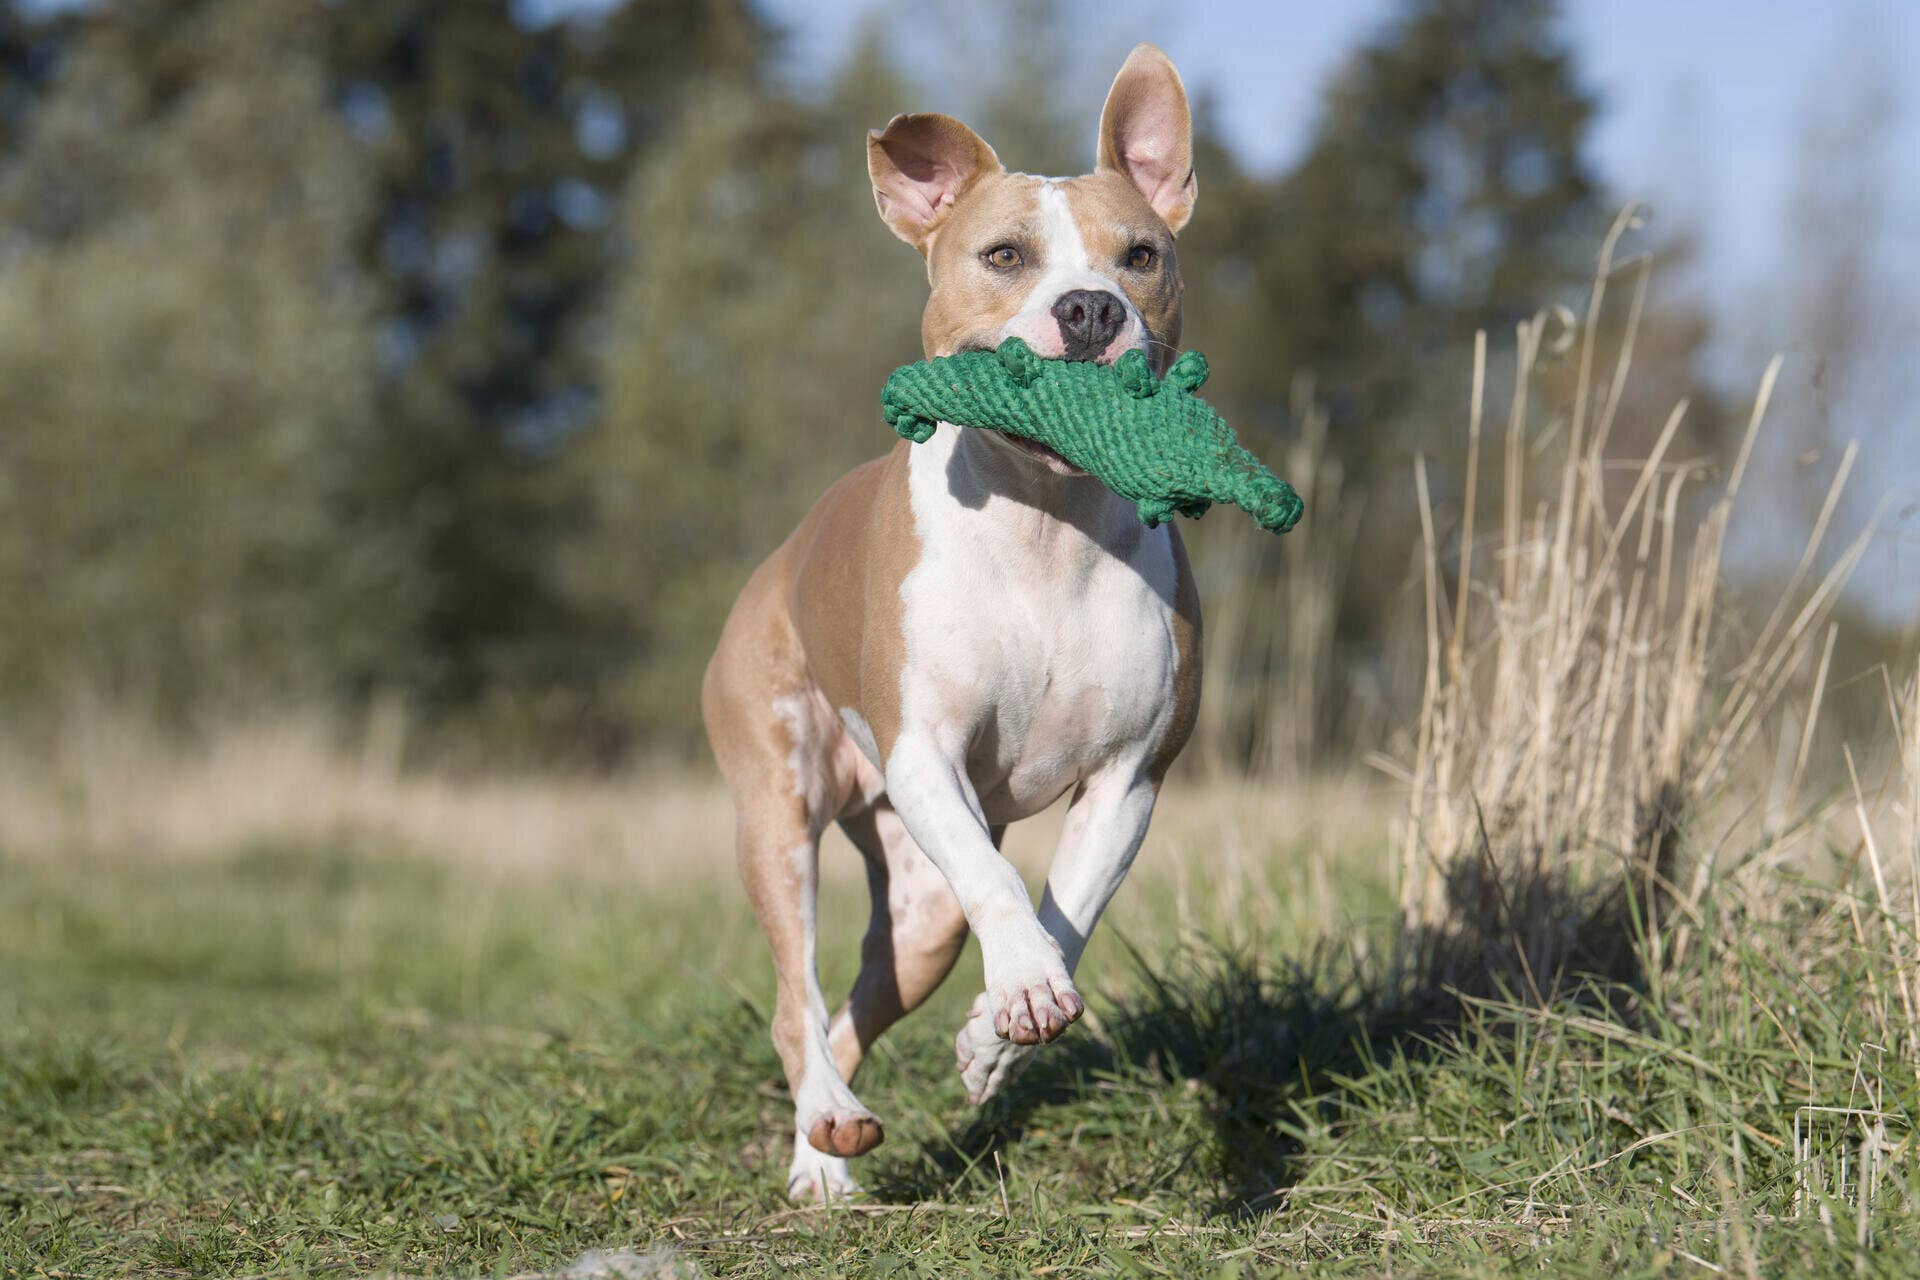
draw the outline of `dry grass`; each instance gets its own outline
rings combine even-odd
[[[10,852],[52,857],[67,852],[167,858],[219,855],[262,841],[383,847],[452,860],[478,871],[615,873],[645,882],[717,870],[731,875],[728,807],[718,786],[676,778],[433,773],[397,770],[376,740],[359,750],[342,750],[336,731],[320,717],[292,715],[224,726],[190,747],[150,731],[131,718],[96,711],[68,717],[57,744],[38,755],[10,746],[0,773],[0,840]]]
[[[1333,732],[1337,617],[1346,590],[1366,501],[1346,501],[1341,463],[1328,450],[1329,416],[1315,397],[1312,380],[1301,377],[1291,387],[1291,420],[1300,428],[1274,469],[1291,479],[1312,516],[1281,539],[1275,554],[1268,536],[1243,519],[1210,526],[1194,548],[1206,623],[1202,704],[1189,756],[1210,774],[1237,772],[1283,786],[1328,770],[1319,749],[1342,735]],[[1280,571],[1260,572],[1263,556]],[[1343,731],[1358,732],[1362,726],[1350,722]]]
[[[1869,999],[1884,1045],[1904,1044],[1920,1078],[1920,663],[1916,663],[1916,675],[1902,692],[1888,684],[1888,710],[1894,738],[1893,761],[1875,803],[1870,803],[1851,755],[1847,754],[1852,817],[1859,835],[1852,847],[1852,869],[1865,865],[1873,891],[1864,903],[1848,900],[1846,918],[1854,941],[1863,949],[1871,947],[1888,958],[1883,982],[1875,984]]]
[[[352,750],[324,717],[291,715],[227,724],[189,748],[129,717],[92,708],[70,716],[51,748],[0,747],[0,849],[41,859],[73,853],[124,858],[199,859],[266,842],[389,849],[449,861],[477,873],[615,876],[642,886],[707,879],[733,884],[732,813],[723,788],[709,775],[644,771],[614,776],[451,772],[398,769],[380,731]],[[1297,910],[1257,886],[1269,866],[1277,832],[1334,875],[1341,863],[1370,876],[1379,873],[1387,806],[1381,785],[1361,773],[1274,787],[1225,778],[1177,778],[1165,791],[1139,872],[1184,904],[1237,905],[1252,922]],[[1009,830],[1007,852],[1026,872],[1042,873],[1059,832],[1063,805]],[[861,881],[857,856],[834,831],[822,861],[828,878]]]
[[[1716,843],[1682,840],[1688,824],[1750,804],[1750,778],[1764,775],[1771,716],[1796,689],[1806,697],[1796,738],[1786,743],[1768,812],[1777,828],[1804,784],[1832,651],[1831,613],[1869,538],[1864,532],[1820,569],[1825,540],[1853,455],[1843,458],[1799,564],[1764,623],[1744,634],[1720,597],[1727,530],[1780,365],[1766,368],[1737,457],[1701,520],[1692,512],[1713,472],[1708,463],[1668,456],[1689,406],[1676,404],[1616,508],[1607,451],[1633,359],[1649,264],[1634,264],[1626,332],[1610,372],[1596,369],[1596,341],[1622,234],[1637,223],[1631,207],[1617,220],[1604,245],[1580,345],[1572,402],[1554,416],[1566,424],[1562,460],[1545,493],[1529,494],[1529,386],[1550,317],[1544,313],[1518,326],[1515,384],[1501,448],[1503,471],[1498,506],[1483,535],[1477,513],[1486,380],[1486,335],[1476,345],[1459,556],[1444,566],[1423,460],[1417,470],[1425,561],[1426,680],[1410,769],[1410,807],[1399,834],[1402,909],[1409,924],[1428,932],[1460,929],[1463,918],[1506,900],[1501,932],[1522,934],[1521,965],[1558,967],[1591,927],[1613,932],[1616,951],[1629,946],[1622,909],[1659,945],[1668,916],[1676,914],[1681,947],[1716,871]],[[1574,880],[1619,882],[1618,870],[1629,871],[1636,900],[1602,920],[1557,892]],[[1813,831],[1808,823],[1793,832],[1749,831],[1761,845]],[[1684,842],[1700,854],[1682,874],[1678,857]],[[1561,904],[1531,900],[1552,889]]]
[[[1515,384],[1503,444],[1503,499],[1494,532],[1475,538],[1487,336],[1476,344],[1461,543],[1448,590],[1422,460],[1417,467],[1427,582],[1427,680],[1411,772],[1411,806],[1402,833],[1406,919],[1432,925],[1449,912],[1445,886],[1462,858],[1515,843],[1553,859],[1605,851],[1657,863],[1670,853],[1675,822],[1696,814],[1734,778],[1793,680],[1818,666],[1813,708],[1827,669],[1818,659],[1836,598],[1867,544],[1865,532],[1806,590],[1851,460],[1842,463],[1802,561],[1757,637],[1741,637],[1742,656],[1726,654],[1728,615],[1717,603],[1726,532],[1780,363],[1768,364],[1730,476],[1701,523],[1690,520],[1692,495],[1711,474],[1708,462],[1667,459],[1689,405],[1678,402],[1619,509],[1609,510],[1607,446],[1632,358],[1648,265],[1637,265],[1629,324],[1610,376],[1601,385],[1594,348],[1620,234],[1635,222],[1629,208],[1606,239],[1585,325],[1557,492],[1528,496],[1528,388],[1549,316],[1519,325]],[[1804,776],[1815,717],[1809,715],[1790,785]]]

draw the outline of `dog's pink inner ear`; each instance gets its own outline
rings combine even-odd
[[[899,238],[925,252],[935,229],[949,208],[985,172],[998,169],[1000,164],[990,147],[962,123],[949,117],[929,114],[896,117],[885,130],[869,134],[869,167],[878,213]]]
[[[1184,88],[1171,62],[1158,49],[1144,45],[1134,50],[1116,78],[1103,112],[1098,161],[1101,167],[1118,170],[1130,179],[1156,213],[1177,233],[1190,216],[1198,193],[1192,166],[1191,116]]]
[[[884,214],[886,205],[898,205],[900,214],[930,223],[939,215],[940,210],[953,204],[962,185],[962,177],[953,169],[925,156],[904,156],[896,160],[898,171],[904,181],[880,193]]]

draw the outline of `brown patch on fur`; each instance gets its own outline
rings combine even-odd
[[[791,1087],[797,1091],[803,1075],[807,1011],[805,922],[801,906],[805,884],[792,854],[815,843],[818,834],[788,762],[795,748],[784,721],[773,712],[776,700],[805,690],[805,661],[790,620],[778,603],[785,558],[778,552],[752,576],[726,623],[702,685],[703,714],[717,762],[736,799],[736,850],[741,876],[776,961],[776,1008],[771,1035]]]
[[[981,179],[956,206],[932,240],[927,262],[931,290],[922,318],[923,351],[930,357],[948,355],[971,347],[993,347],[1003,326],[1023,308],[1044,265],[1046,248],[1039,195],[1043,180],[1028,175],[997,173]],[[1018,270],[998,270],[986,264],[984,254],[1005,243],[1017,248],[1023,257]]]
[[[803,888],[791,855],[836,816],[868,861],[873,911],[856,986],[828,1032],[837,1068],[850,1081],[872,1040],[931,994],[956,961],[967,936],[966,920],[949,885],[913,843],[888,805],[869,806],[856,783],[865,763],[837,723],[824,734],[835,745],[815,762],[830,773],[823,789],[803,787],[790,765],[797,744],[774,704],[782,698],[818,696],[834,712],[852,708],[868,720],[884,760],[899,732],[904,636],[900,583],[921,554],[908,492],[908,445],[901,441],[890,454],[856,468],[827,491],[792,534],[753,576],[730,615],[706,678],[702,700],[715,753],[736,800],[741,873],[776,960],[777,1000],[773,1034],[792,1088],[798,1089],[804,1068],[805,1002]],[[869,1117],[849,1126],[824,1116],[807,1137],[821,1151],[846,1156],[862,1154],[882,1139],[880,1124]],[[810,812],[804,791],[822,796],[824,803]]]
[[[900,682],[905,643],[900,584],[921,555],[908,489],[909,445],[902,440],[887,456],[862,465],[828,490],[789,540],[794,564],[784,597],[812,678],[836,713],[849,708],[861,714],[872,730],[882,762],[889,753],[900,727]]]
[[[964,947],[969,926],[950,885],[913,842],[891,805],[882,804],[842,821],[843,830],[865,859],[873,912],[863,941],[861,966],[851,992],[830,1026],[829,1043],[842,1078],[851,1082],[871,1045],[894,1023],[920,1005],[946,977]]]

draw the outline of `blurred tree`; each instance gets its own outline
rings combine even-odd
[[[994,148],[1009,169],[1046,174],[1078,174],[1093,167],[1096,127],[1106,86],[1131,45],[1120,31],[1078,30],[1058,0],[937,0],[900,6],[892,14],[897,35],[936,32],[939,70],[961,97],[955,108]],[[922,100],[899,110],[934,109]]]
[[[1293,172],[1271,186],[1247,178],[1217,144],[1202,143],[1201,207],[1179,250],[1190,289],[1188,341],[1207,350],[1221,374],[1216,393],[1258,448],[1272,455],[1298,425],[1289,412],[1288,380],[1308,376],[1331,419],[1326,442],[1348,503],[1365,504],[1353,556],[1369,571],[1342,584],[1337,623],[1344,688],[1319,701],[1328,731],[1345,718],[1355,687],[1381,688],[1390,675],[1387,648],[1414,530],[1410,463],[1415,444],[1448,457],[1465,416],[1473,332],[1485,326],[1497,348],[1519,320],[1572,295],[1588,277],[1607,213],[1582,151],[1593,108],[1557,31],[1553,0],[1403,0],[1397,16],[1332,80],[1309,151]],[[1209,675],[1247,681],[1249,706],[1265,706],[1284,672],[1263,668]],[[1278,574],[1281,550],[1261,547],[1241,573]],[[1271,649],[1257,633],[1244,651],[1256,663]],[[1441,498],[1458,481],[1440,469]]]
[[[926,287],[912,250],[894,241],[875,214],[865,169],[865,133],[908,105],[910,96],[891,74],[876,34],[869,29],[819,106],[799,104],[746,83],[710,84],[688,104],[671,137],[634,175],[621,210],[627,266],[611,304],[602,347],[605,417],[566,461],[591,490],[593,519],[572,555],[574,598],[599,606],[600,635],[633,658],[612,694],[625,716],[659,741],[686,744],[698,725],[698,682],[721,620],[752,566],[772,550],[825,488],[851,465],[885,451],[892,440],[878,414],[878,389],[893,366],[919,357],[918,318]]]
[[[1400,17],[1351,61],[1330,90],[1316,138],[1304,162],[1281,186],[1274,214],[1287,234],[1262,237],[1274,325],[1284,335],[1288,363],[1317,372],[1337,423],[1365,424],[1367,445],[1395,438],[1403,446],[1410,423],[1400,418],[1437,362],[1447,383],[1464,383],[1457,355],[1477,327],[1503,330],[1585,281],[1607,215],[1582,150],[1594,109],[1555,30],[1552,0],[1406,0]],[[1390,345],[1402,359],[1379,360],[1381,346]]]
[[[1245,171],[1221,135],[1212,103],[1203,97],[1194,103],[1194,166],[1201,194],[1193,219],[1179,237],[1176,252],[1187,290],[1182,345],[1208,353],[1211,372],[1205,393],[1248,443],[1304,493],[1313,519],[1287,536],[1288,548],[1267,548],[1266,538],[1235,520],[1209,519],[1182,528],[1201,589],[1207,624],[1203,708],[1191,754],[1210,768],[1232,768],[1260,754],[1270,707],[1302,700],[1283,697],[1283,690],[1322,692],[1317,674],[1288,668],[1280,651],[1288,631],[1283,619],[1306,613],[1308,584],[1287,571],[1283,553],[1305,543],[1320,552],[1336,519],[1287,458],[1282,442],[1294,427],[1289,391],[1296,371],[1276,363],[1270,326],[1273,306],[1262,279],[1260,258],[1276,231],[1274,183]],[[1316,723],[1306,735],[1318,739],[1328,728]],[[1330,714],[1314,699],[1316,721]]]
[[[328,109],[315,6],[263,8],[246,0],[204,0],[192,4],[124,3],[89,18],[89,35],[70,55],[0,181],[0,222],[11,229],[12,249],[0,262],[0,398],[9,416],[0,447],[0,595],[10,606],[0,645],[0,693],[17,696],[78,679],[178,705],[235,686],[297,696],[330,689],[340,673],[385,665],[407,622],[411,549],[384,530],[339,528],[340,505],[373,429],[369,291],[352,252],[371,194],[338,120]]]
[[[509,701],[557,699],[564,718],[594,682],[592,633],[555,590],[557,540],[583,508],[553,460],[599,409],[589,330],[611,269],[617,194],[690,83],[756,75],[766,36],[740,0],[657,0],[619,6],[594,20],[535,22],[531,5],[442,0],[334,6],[329,52],[341,112],[372,158],[380,202],[361,239],[366,267],[381,283],[378,353],[386,452],[363,497],[417,525],[427,592],[419,649],[427,665],[404,682],[436,702],[458,705],[503,693]]]
[[[0,157],[7,154],[24,131],[29,117],[54,73],[75,25],[71,15],[23,13],[13,0],[0,0]]]
[[[592,336],[602,282],[617,273],[611,233],[616,195],[690,82],[757,77],[764,32],[742,3],[678,0],[620,6],[595,22],[536,23],[522,4],[120,0],[72,15],[72,55],[50,82],[45,27],[0,8],[0,125],[19,139],[0,176],[9,326],[0,336],[0,392],[23,425],[0,444],[0,501],[16,519],[0,565],[40,611],[6,636],[0,667],[19,689],[65,674],[159,687],[184,702],[240,681],[322,694],[396,689],[438,706],[470,708],[484,699],[574,707],[595,679],[593,633],[564,610],[554,561],[560,534],[584,509],[554,458],[598,407]]]
[[[40,24],[0,2],[0,393],[11,415],[0,453],[0,594],[21,604],[0,643],[0,694],[38,689],[70,672],[192,700],[242,681],[305,694],[401,692],[438,709],[517,716],[547,746],[690,742],[701,666],[738,585],[834,477],[891,444],[875,402],[888,369],[916,356],[923,272],[875,218],[864,167],[864,133],[904,109],[961,110],[1017,169],[1078,173],[1089,166],[1101,89],[1125,42],[1096,50],[1045,0],[896,10],[867,29],[825,96],[798,99],[771,74],[773,37],[746,0],[633,0],[581,21],[520,0],[113,0]],[[1314,479],[1342,496],[1305,545],[1318,565],[1356,555],[1366,574],[1318,573],[1313,627],[1275,548],[1208,521],[1192,540],[1232,642],[1212,677],[1230,692],[1215,757],[1227,763],[1340,738],[1357,687],[1376,687],[1410,533],[1407,452],[1440,441],[1439,498],[1453,482],[1443,459],[1464,415],[1471,334],[1486,325],[1498,352],[1515,321],[1583,286],[1605,216],[1580,154],[1591,109],[1556,38],[1550,0],[1405,0],[1399,18],[1335,81],[1308,158],[1279,182],[1242,171],[1198,104],[1200,211],[1178,248],[1189,291],[1187,342],[1214,358],[1210,397],[1275,461],[1303,435],[1296,375],[1311,376],[1332,416]],[[909,86],[893,73],[909,18],[946,80]],[[1305,699],[1275,696],[1300,664],[1339,684]],[[1274,707],[1306,708],[1312,733],[1276,730]],[[1699,329],[1669,325],[1688,350]]]

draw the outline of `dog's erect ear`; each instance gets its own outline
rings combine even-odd
[[[1197,197],[1197,184],[1192,167],[1191,114],[1184,86],[1170,59],[1158,47],[1143,43],[1134,48],[1112,84],[1102,115],[1097,160],[1099,168],[1116,170],[1131,180],[1158,214],[1176,234],[1188,221]]]
[[[1003,169],[993,149],[966,125],[942,113],[898,114],[885,129],[868,133],[868,167],[879,215],[900,239],[927,254],[935,229],[958,199],[982,176]]]

